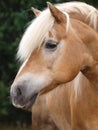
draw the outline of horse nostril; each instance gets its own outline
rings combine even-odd
[[[17,97],[18,96],[22,95],[22,92],[20,88],[18,86],[16,93],[17,93]]]

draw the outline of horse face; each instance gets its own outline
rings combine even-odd
[[[66,29],[67,27],[65,24],[67,20],[65,15],[52,5],[50,3],[49,6],[51,13],[55,20],[55,22],[51,30],[47,33],[41,46],[41,47],[33,51],[29,57],[25,60],[18,73],[11,87],[11,94],[13,103],[16,107],[25,108],[32,106],[39,92],[45,93],[54,88],[59,84],[65,83],[71,81],[78,73],[80,69],[82,61],[81,54],[81,50],[82,50],[80,42],[82,42],[74,34],[73,30],[70,31],[70,26],[68,31],[66,33]]]

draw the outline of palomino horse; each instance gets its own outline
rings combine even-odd
[[[13,105],[20,108],[25,109],[29,109],[32,105],[33,120],[34,130],[98,130],[98,92],[98,88],[97,84],[98,80],[97,76],[98,74],[98,45],[97,22],[97,10],[83,3],[83,11],[81,3],[77,3],[78,7],[73,6],[75,10],[73,14],[71,9],[68,13],[65,5],[65,11],[58,9],[54,6],[48,2],[49,11],[48,9],[40,13],[40,14],[31,24],[26,31],[23,37],[19,46],[18,55],[20,59],[24,61],[11,87],[11,93]],[[88,11],[88,14],[81,12],[85,11],[84,12]]]

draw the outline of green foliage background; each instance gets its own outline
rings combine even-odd
[[[26,121],[30,119],[30,113],[25,112],[21,110],[19,110],[13,107],[11,103],[10,96],[9,91],[10,93],[10,86],[13,81],[14,78],[16,73],[17,73],[19,66],[19,64],[15,57],[17,51],[18,45],[24,31],[28,25],[28,24],[34,17],[33,13],[31,10],[31,8],[32,6],[39,9],[42,9],[46,7],[46,2],[47,0],[9,0],[1,0],[0,3],[0,121],[15,121],[19,120],[21,121],[26,120]],[[86,2],[95,6],[96,7],[98,7],[98,1],[96,0],[83,0]],[[52,2],[53,3],[59,3],[66,2],[66,0],[48,0],[48,1]]]

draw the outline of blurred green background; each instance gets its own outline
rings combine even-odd
[[[24,31],[28,25],[28,24],[34,17],[34,15],[31,9],[32,6],[41,10],[46,7],[46,4],[47,0],[5,0],[0,0],[0,130],[7,130],[12,130],[15,124],[16,128],[15,126],[14,130],[23,130],[21,129],[25,127],[25,130],[30,128],[27,128],[27,124],[31,123],[31,114],[30,112],[26,112],[22,110],[14,108],[11,103],[10,94],[9,95],[10,87],[11,83],[12,83],[17,72],[19,67],[19,63],[16,59],[16,54],[19,42],[22,36]],[[81,0],[79,1],[83,1],[96,7],[98,7],[98,0]],[[66,2],[69,0],[48,0],[49,1],[53,3],[59,3]]]

